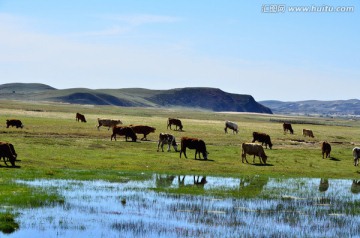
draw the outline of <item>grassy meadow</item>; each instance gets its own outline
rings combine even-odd
[[[0,203],[4,206],[40,206],[45,203],[62,202],[61,198],[25,187],[14,183],[17,178],[23,180],[40,178],[57,179],[68,179],[122,181],[120,171],[129,172],[156,173],[180,175],[182,174],[237,177],[251,175],[261,175],[275,177],[303,177],[360,179],[359,168],[353,166],[352,148],[360,143],[360,123],[355,120],[256,114],[236,113],[217,113],[206,111],[183,109],[126,108],[107,106],[76,105],[32,102],[4,101],[0,102],[0,140],[14,144],[19,160],[16,168],[5,166],[4,162],[0,161]],[[194,160],[194,150],[187,150],[188,160],[173,151],[157,152],[157,140],[160,132],[167,132],[175,135],[179,144],[181,136],[198,137],[206,142],[209,155],[208,160]],[[125,142],[124,138],[118,136],[118,141],[110,141],[111,129],[104,128],[96,129],[98,117],[120,119],[125,124],[141,124],[155,127],[157,132],[148,135],[149,141]],[[265,132],[271,136],[274,149],[264,149],[268,157],[267,165],[261,165],[257,157],[252,165],[252,156],[248,156],[249,165],[241,162],[241,142],[252,142],[252,131]],[[168,117],[181,118],[185,131],[171,131],[166,129]],[[331,159],[322,159],[320,144],[324,139],[332,144]],[[239,126],[239,133],[234,135],[230,129],[228,134],[224,133],[224,120],[236,121]],[[21,119],[24,125],[24,129],[6,128],[6,120],[11,118]],[[284,134],[281,121],[288,120],[293,122],[294,135]],[[301,133],[303,127],[314,131],[315,138],[304,138]],[[88,123],[80,123],[75,120],[76,111],[84,114]]]

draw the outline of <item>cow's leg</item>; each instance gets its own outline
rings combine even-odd
[[[242,152],[241,156],[242,158],[242,163],[244,163],[244,158],[246,161],[247,164],[248,162],[246,158],[246,153]]]
[[[159,151],[160,143],[162,148],[162,141],[160,140],[159,139],[157,152],[159,152]]]
[[[201,155],[199,150],[196,149],[195,154],[195,160],[197,157],[197,153],[199,155],[199,159],[201,159]]]
[[[114,137],[115,142],[116,140],[116,133],[113,133],[111,136],[111,142]]]
[[[263,164],[263,162],[262,157],[260,152],[258,155],[260,163]]]
[[[183,152],[185,157],[186,158],[187,158],[186,151],[186,146],[184,149],[183,147],[182,145],[180,152],[180,159]]]
[[[227,133],[227,127],[224,128],[225,134]]]
[[[5,164],[7,167],[6,158],[6,157],[2,157]],[[1,158],[0,157],[0,159],[1,159]]]
[[[171,148],[171,141],[168,141],[168,148],[167,152],[170,152]]]
[[[180,156],[181,159],[181,154],[183,151],[185,158],[187,158],[186,151],[186,147],[185,149],[181,151]]]

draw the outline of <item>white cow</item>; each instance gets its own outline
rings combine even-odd
[[[229,128],[233,130],[233,135],[235,132],[238,133],[238,125],[235,123],[230,121],[226,121],[225,123],[225,127],[224,129],[226,134],[227,132],[227,128]]]
[[[358,166],[359,162],[360,154],[360,148],[358,147],[356,147],[354,148],[353,149],[354,165],[354,166]]]

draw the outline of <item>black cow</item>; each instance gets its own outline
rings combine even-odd
[[[253,139],[252,143],[254,143],[256,141],[261,142],[259,143],[265,144],[265,145],[267,149],[267,145],[269,145],[269,148],[272,149],[272,145],[270,136],[268,134],[256,132],[253,132]]]
[[[10,120],[6,120],[7,128],[11,127],[10,126],[14,127],[15,126],[17,128],[23,128],[23,124],[22,124],[21,120],[15,119],[8,119]]]
[[[111,141],[114,138],[116,142],[116,135],[125,136],[126,141],[128,141],[129,136],[131,138],[133,142],[136,142],[137,138],[137,137],[135,133],[131,127],[121,126],[114,126],[113,129],[113,134],[111,136]]]
[[[187,157],[186,152],[186,148],[193,149],[195,149],[195,160],[197,156],[198,153],[199,155],[200,160],[201,158],[200,153],[202,153],[205,160],[207,160],[207,155],[209,154],[206,149],[206,145],[204,141],[200,139],[195,138],[183,137],[181,139],[181,144],[180,159],[183,152],[185,156],[186,159]]]

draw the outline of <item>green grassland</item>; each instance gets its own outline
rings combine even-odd
[[[146,108],[127,108],[108,106],[99,106],[10,101],[0,100],[0,141],[11,142],[15,147],[19,160],[16,168],[8,167],[1,160],[0,165],[0,203],[4,206],[40,206],[45,203],[62,202],[62,198],[57,197],[43,191],[31,189],[13,182],[18,179],[36,179],[40,178],[57,179],[75,179],[120,181],[124,179],[119,172],[161,173],[178,175],[183,174],[237,177],[251,175],[262,175],[272,177],[308,177],[360,179],[359,168],[353,166],[352,148],[360,143],[360,124],[357,120],[307,117],[296,117],[264,114],[224,113],[176,108],[172,109]],[[157,152],[157,140],[160,132],[174,133],[179,143],[182,136],[202,138],[206,143],[209,154],[208,160],[194,160],[194,150],[187,150],[188,159],[182,158],[175,152]],[[121,119],[124,124],[141,124],[156,127],[156,132],[148,135],[148,141],[128,142],[121,136],[117,141],[110,141],[111,129],[104,128],[96,129],[97,117]],[[264,149],[269,158],[266,165],[261,165],[257,157],[252,165],[252,157],[248,156],[249,165],[241,162],[241,143],[252,141],[252,131],[265,132],[271,136],[274,149]],[[185,131],[171,131],[166,129],[168,117],[181,118]],[[332,144],[331,159],[322,159],[320,144],[324,139]],[[239,134],[224,133],[224,120],[236,121],[239,126]],[[6,119],[19,118],[24,124],[24,129],[6,128]],[[284,134],[281,121],[288,120],[293,122],[294,135]],[[303,128],[312,129],[316,138],[304,138],[301,133]],[[80,123],[75,120],[76,111],[85,114],[88,123]]]
[[[353,166],[352,148],[360,142],[358,134],[360,125],[357,121],[343,119],[287,117],[276,115],[252,114],[231,114],[179,109],[127,108],[100,106],[87,106],[60,104],[35,104],[16,102],[0,101],[0,141],[11,142],[15,147],[21,161],[17,163],[21,168],[7,168],[1,161],[1,171],[5,178],[21,178],[28,179],[43,177],[116,180],[115,174],[119,171],[149,172],[175,174],[196,174],[228,176],[237,176],[249,174],[259,174],[271,176],[293,176],[343,178],[357,178],[359,169]],[[205,140],[209,154],[209,161],[194,160],[194,151],[188,150],[188,159],[182,158],[175,152],[157,152],[157,140],[159,132],[169,132],[174,134],[179,142],[182,136],[196,137]],[[148,135],[149,141],[127,142],[120,136],[117,141],[110,141],[111,129],[104,128],[96,129],[98,117],[121,119],[125,125],[132,124],[141,124],[156,127],[156,132]],[[241,142],[251,142],[253,131],[265,132],[272,137],[273,149],[264,149],[269,158],[268,165],[261,167],[258,159],[252,164],[242,164],[241,159]],[[170,131],[166,127],[168,117],[176,117],[182,119],[184,131]],[[325,139],[332,144],[332,159],[322,159],[320,144]],[[224,133],[224,120],[232,120],[239,124],[239,134]],[[283,134],[281,120],[290,120],[303,124],[293,124],[295,135]],[[22,119],[24,129],[6,128],[5,120],[10,118]],[[75,122],[75,112],[85,113],[88,123]],[[301,133],[303,128],[312,129],[316,138],[303,137]]]

